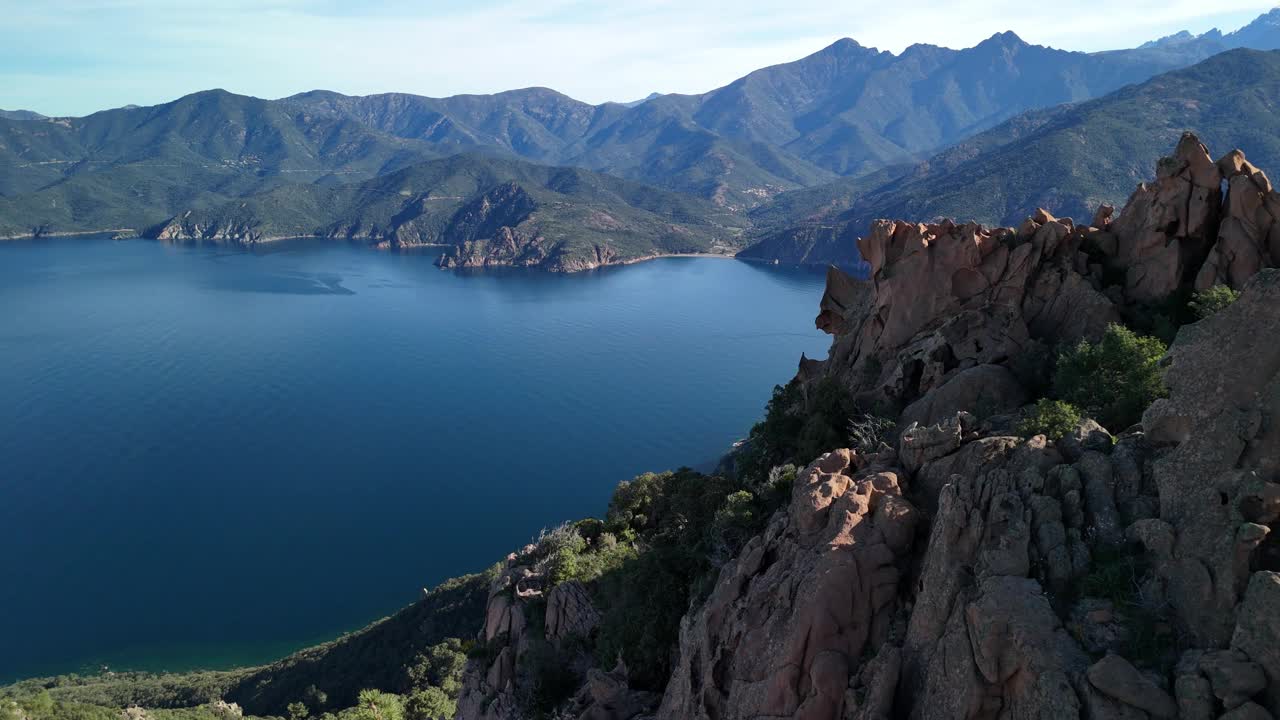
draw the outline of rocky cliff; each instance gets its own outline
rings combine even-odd
[[[630,688],[625,667],[594,673],[558,717],[691,719],[1168,718],[1280,718],[1280,546],[1271,531],[1280,523],[1280,256],[1280,196],[1238,150],[1215,162],[1197,138],[1187,134],[1119,214],[1104,205],[1087,225],[1038,213],[1017,228],[877,221],[858,245],[872,272],[864,283],[831,269],[816,325],[834,336],[827,361],[803,360],[796,382],[813,393],[831,381],[897,425],[879,446],[826,452],[797,474],[784,508],[722,568],[714,585],[683,617],[673,670],[661,699]],[[1103,337],[1111,323],[1143,324],[1196,291],[1217,285],[1239,289],[1239,299],[1212,315],[1182,326],[1160,365],[1165,390],[1134,426],[1107,428],[1085,418],[1054,439],[1018,428],[1042,382],[1052,350]],[[470,661],[458,718],[520,718],[521,658],[531,640],[554,643],[565,626],[589,636],[596,609],[582,588],[557,584],[541,602],[539,580],[513,555],[492,594],[481,640],[489,652]]]

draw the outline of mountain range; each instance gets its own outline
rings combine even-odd
[[[628,238],[570,227],[556,240],[565,251],[528,255],[565,268],[593,266],[591,254],[618,262],[669,248],[739,250],[760,258],[851,261],[813,248],[837,228],[877,213],[927,217],[935,212],[1005,223],[1032,204],[1074,214],[1132,184],[1148,164],[1131,126],[1105,125],[1091,113],[1158,95],[1161,77],[1240,47],[1280,48],[1280,10],[1273,10],[1235,32],[1181,33],[1126,50],[1080,53],[1033,45],[1006,31],[961,51],[918,43],[895,55],[843,39],[801,60],[757,70],[723,87],[700,95],[655,94],[638,103],[585,104],[548,88],[436,98],[394,93],[357,97],[319,90],[270,101],[212,89],[154,107],[125,107],[78,118],[49,118],[22,111],[0,113],[0,238],[108,230],[210,239],[209,227],[240,227],[225,237],[240,242],[305,231],[391,242],[385,204],[366,208],[351,204],[374,195],[363,183],[456,155],[577,168],[652,186],[645,194],[661,204]],[[1076,194],[1043,168],[1015,168],[972,204],[968,182],[981,157],[993,171],[1034,137],[1063,137],[1072,122],[1095,143],[1123,145],[1130,167],[1114,167],[1105,160],[1070,170],[1093,195]],[[685,217],[692,208],[707,213],[695,226],[732,228],[690,243],[638,239],[657,217]],[[565,218],[602,208],[608,217],[634,217],[631,204],[578,189],[601,187],[598,174],[592,181],[557,192],[556,207],[580,204]],[[1154,152],[1184,128],[1212,137],[1211,128],[1195,127],[1205,97],[1187,95],[1184,108],[1168,108],[1162,133],[1144,142]],[[1245,92],[1269,93],[1266,76],[1219,78]],[[490,253],[486,242],[471,263],[505,262],[512,254]],[[1246,61],[1209,64],[1205,72],[1245,72]],[[330,212],[306,219],[299,215],[321,197]],[[202,234],[181,229],[183,217],[199,217]],[[1208,90],[1217,80],[1208,78],[1178,91]],[[412,172],[414,177],[435,177],[437,165]],[[424,234],[434,243],[454,241],[433,231]],[[957,184],[941,196],[922,189]],[[1251,147],[1229,135],[1221,144]],[[1150,95],[1132,95],[1140,82]],[[1255,60],[1250,71],[1271,65]],[[540,218],[551,223],[545,202]]]

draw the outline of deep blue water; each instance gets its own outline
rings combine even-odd
[[[824,277],[820,271],[716,259],[674,258],[568,276],[524,271],[461,273],[438,270],[431,254],[389,254],[338,244],[296,244],[261,252],[166,247],[146,241],[60,240],[0,244],[0,678],[111,667],[174,670],[263,661],[390,613],[441,579],[486,567],[548,525],[603,512],[613,485],[642,471],[711,463],[759,417],[773,386],[791,377],[801,352],[823,358],[828,341],[812,328]]]

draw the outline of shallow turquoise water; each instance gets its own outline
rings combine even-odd
[[[615,482],[643,471],[711,463],[758,418],[773,386],[791,377],[801,352],[823,358],[829,341],[812,327],[824,280],[821,271],[718,259],[674,258],[568,276],[524,271],[457,273],[436,269],[431,254],[388,254],[340,244],[299,243],[254,253],[95,239],[0,243],[0,679],[111,666],[174,670],[268,660],[292,648],[360,626],[413,600],[425,585],[491,564],[548,525],[602,512]]]

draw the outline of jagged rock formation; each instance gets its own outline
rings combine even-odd
[[[1119,215],[1103,207],[1088,227],[1039,213],[1014,231],[945,222],[927,225],[879,220],[859,245],[873,272],[865,284],[832,270],[816,324],[835,336],[829,361],[804,360],[798,379],[806,384],[834,376],[866,403],[899,416],[898,446],[868,459],[846,451],[822,457],[798,479],[789,509],[724,570],[712,597],[684,621],[679,666],[667,687],[660,718],[1273,718],[1280,714],[1280,566],[1268,550],[1280,512],[1280,272],[1273,269],[1271,202],[1280,205],[1265,178],[1235,151],[1216,164],[1194,136],[1187,135]],[[1242,289],[1241,299],[1216,315],[1182,329],[1165,362],[1169,396],[1148,408],[1141,424],[1114,436],[1089,419],[1058,442],[1012,436],[1005,415],[1028,400],[1026,359],[1041,349],[1089,337],[1143,307],[1215,282]],[[871,583],[861,558],[875,554],[885,584]],[[911,511],[889,516],[869,510],[889,500]],[[909,537],[918,519],[928,519],[928,539]],[[829,557],[847,558],[839,573],[821,565]],[[816,617],[811,598],[835,599]],[[815,546],[804,545],[805,532],[824,532]]]
[[[882,405],[900,408],[943,386],[960,374],[983,365],[1009,367],[1016,358],[1031,353],[1039,339],[1052,337],[1069,340],[1097,337],[1120,316],[1113,303],[1088,278],[1099,274],[1082,251],[1085,233],[1077,232],[1072,222],[1041,214],[1017,230],[984,228],[975,224],[919,224],[878,220],[858,245],[871,267],[871,301],[859,303],[857,283],[847,278],[829,285],[818,327],[837,332],[828,363],[828,372],[840,378],[868,406]],[[1004,410],[1021,404],[1020,396],[992,396],[995,407]]]
[[[535,547],[529,546],[508,556],[504,568],[491,585],[484,623],[476,641],[484,650],[471,658],[465,667],[456,718],[467,720],[521,720],[527,716],[529,695],[535,682],[530,677],[525,658],[540,645],[549,645],[558,651],[556,662],[566,665],[586,680],[559,717],[577,720],[627,720],[657,705],[657,695],[629,688],[626,666],[621,662],[609,673],[593,667],[591,660],[582,650],[573,651],[568,647],[576,639],[586,639],[601,618],[582,582],[571,580],[551,586],[534,559]]]
[[[1167,374],[1171,395],[1148,410],[1144,426],[1115,438],[1089,420],[1059,443],[986,433],[968,413],[903,433],[897,450],[866,458],[846,450],[821,457],[799,477],[789,507],[724,570],[710,599],[684,621],[680,660],[664,696],[660,718],[1272,718],[1280,707],[1280,574],[1260,567],[1252,552],[1280,517],[1280,347],[1273,342],[1280,322],[1280,270],[1263,270],[1246,284],[1240,301],[1213,317],[1183,329],[1171,351]],[[1136,600],[1121,605],[1088,593],[1104,581],[1112,555],[1142,551],[1125,539],[1141,539],[1151,571],[1134,576]],[[1132,633],[1149,631],[1156,658],[1127,658]],[[926,544],[913,539],[920,505],[932,516]]]
[[[1040,212],[1015,230],[943,222],[929,225],[879,221],[859,244],[873,271],[868,283],[831,271],[816,324],[835,336],[828,361],[802,360],[798,381],[805,385],[835,378],[865,403],[897,417],[899,431],[878,450],[828,452],[798,474],[787,507],[723,569],[708,599],[692,607],[682,622],[678,658],[656,715],[665,720],[776,718],[823,720],[1087,718],[1093,720],[1280,718],[1280,537],[1271,532],[1280,522],[1280,274],[1271,248],[1275,198],[1264,176],[1233,152],[1216,164],[1190,134],[1118,216],[1104,206],[1087,227]],[[1107,429],[1087,418],[1058,441],[1012,433],[1014,415],[1031,399],[1037,356],[1062,343],[1101,336],[1108,324],[1209,281],[1241,289],[1235,304],[1180,330],[1162,365],[1169,395],[1149,406],[1139,426]],[[492,661],[469,672],[467,697],[487,698],[485,708],[459,702],[461,718],[507,718],[515,660],[526,640],[521,584],[542,592],[512,556],[501,592],[492,594],[483,640],[498,639]],[[574,717],[627,720],[647,712],[620,670],[595,672],[567,710]],[[574,586],[547,603],[544,636],[551,641],[563,627],[590,627],[595,614]]]
[[[832,269],[816,326],[836,336],[826,366],[808,374],[837,376],[866,406],[900,410],[983,365],[997,366],[1022,381],[1039,371],[1034,362],[1051,345],[1097,338],[1111,322],[1184,292],[1223,283],[1237,289],[1260,269],[1278,264],[1280,199],[1263,174],[1234,149],[1215,164],[1201,141],[1188,132],[1157,168],[1157,181],[1140,185],[1117,218],[1112,207],[1103,205],[1088,226],[1040,212],[1015,229],[943,222],[928,224],[878,220],[857,244],[871,271],[866,284]],[[980,389],[987,393],[980,400],[990,412],[1017,407],[1022,399],[1001,371],[988,368],[950,393],[973,400]],[[942,412],[927,411],[936,400],[928,399],[912,416],[928,425],[958,408],[954,399],[942,403]]]
[[[702,611],[686,620],[681,633],[681,658],[668,687],[658,718],[838,718],[843,709],[857,703],[846,698],[858,658],[881,647],[889,638],[900,606],[898,596],[902,562],[913,541],[917,512],[902,496],[898,473],[893,467],[842,449],[819,458],[797,478],[788,512],[775,516],[764,535],[753,539],[724,571]]]

